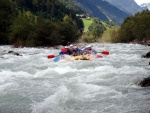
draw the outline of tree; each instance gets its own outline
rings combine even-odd
[[[1,0],[0,3],[0,20],[1,18],[0,25],[0,44],[6,44],[10,43],[13,44],[17,46],[52,46],[56,45],[61,44],[65,41],[69,41],[73,42],[76,41],[81,34],[80,30],[83,26],[83,24],[81,20],[77,18],[75,12],[74,14],[74,9],[70,9],[60,2],[61,1],[55,0]],[[69,15],[65,20],[65,15]]]
[[[8,0],[0,0],[0,44],[8,44],[9,42],[8,36],[9,32],[9,28],[15,15],[17,11],[16,12],[16,7],[14,3]]]
[[[102,36],[102,40],[106,42],[107,42],[111,43],[109,42],[114,43],[120,42],[119,37],[119,32],[117,32],[121,29],[120,28],[118,25],[117,27],[113,27],[115,28],[108,29],[105,31],[104,32]]]
[[[65,15],[63,19],[63,21],[60,25],[60,29],[61,28],[60,31],[63,37],[64,37],[63,40],[65,41],[74,42],[78,40],[78,38],[81,34],[81,33],[77,26],[76,22],[72,20],[72,18],[67,15]],[[62,25],[64,27],[61,27]]]
[[[134,15],[135,16],[131,16],[127,18],[126,18],[121,26],[121,29],[119,31],[120,42],[130,42],[134,40],[141,41],[143,41],[150,40],[150,11],[146,10],[145,10],[141,12]]]
[[[95,42],[98,38],[99,37],[101,36],[106,29],[102,23],[98,18],[94,18],[96,19],[93,19],[93,23],[92,23],[90,27],[89,25],[89,31],[94,37]]]
[[[32,32],[34,32],[35,28],[35,25],[37,21],[36,20],[36,16],[32,14],[32,13],[28,11],[29,12],[22,13],[24,14],[19,14],[16,18],[11,26],[11,27],[10,31],[11,29],[10,39],[11,43],[16,45],[17,46],[26,46],[26,41],[30,39]]]
[[[135,25],[134,21],[132,21],[133,17],[132,16],[127,18],[126,19],[124,23],[123,23],[119,32],[120,42],[129,42],[134,40],[135,39],[133,35],[133,31],[132,33],[133,29],[134,24]]]

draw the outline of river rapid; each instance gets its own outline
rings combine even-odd
[[[95,59],[90,61],[82,60],[74,61],[54,62],[53,59],[48,59],[46,55],[57,55],[59,51],[58,49],[48,48],[13,48],[10,46],[0,46],[0,113],[150,113],[150,88],[142,88],[138,85],[139,81],[146,77],[150,76],[150,70],[149,59],[142,58],[140,57],[150,51],[150,47],[142,45],[134,44],[92,44],[94,49],[100,52],[106,50],[110,52],[110,55],[103,55],[103,58]],[[7,54],[9,50],[17,52],[23,56],[16,56],[12,54]]]

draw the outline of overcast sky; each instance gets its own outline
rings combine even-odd
[[[150,3],[150,0],[135,0],[133,1],[137,2],[137,4],[141,5],[143,3]]]

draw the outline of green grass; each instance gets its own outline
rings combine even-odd
[[[104,25],[106,29],[109,29],[111,27],[108,27],[108,24],[102,21],[103,26]]]
[[[101,21],[103,25],[104,25],[106,29],[110,29],[115,27],[117,26],[111,26],[111,25],[106,23],[106,22]]]
[[[92,24],[93,20],[92,19],[90,20],[84,19],[82,18],[84,26],[84,32],[87,32],[88,31],[88,27]],[[101,21],[103,25],[104,25],[106,29],[110,29],[111,28],[116,26],[111,26],[105,22],[103,21]]]
[[[87,32],[88,30],[88,28],[92,23],[93,22],[91,18],[91,20],[83,19],[81,20],[83,20],[84,28],[84,32]]]

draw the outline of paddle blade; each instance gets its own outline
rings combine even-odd
[[[97,55],[97,58],[103,58],[103,56],[99,55]]]
[[[53,55],[48,55],[47,57],[48,59],[56,57]]]
[[[109,52],[108,51],[105,51],[101,52],[102,54],[109,55]]]
[[[60,56],[58,56],[54,58],[54,62],[58,62],[60,60]]]

